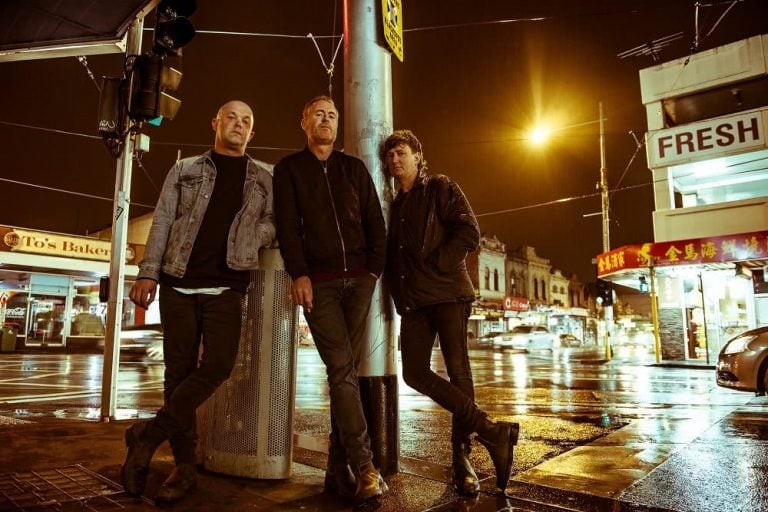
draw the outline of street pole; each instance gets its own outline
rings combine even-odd
[[[658,316],[658,307],[655,278],[655,267],[652,259],[649,265],[650,291],[651,308],[654,337],[654,347],[655,359],[658,365],[661,361],[661,351],[659,327]]]
[[[378,153],[380,143],[393,129],[391,74],[391,58],[389,52],[378,43],[378,26],[381,22],[381,2],[377,0],[345,0],[344,65],[344,82],[345,148],[347,152],[362,159],[368,168],[382,203],[385,219],[388,220],[392,186],[391,180],[386,177]],[[379,281],[373,296],[366,328],[366,344],[365,355],[358,368],[361,397],[366,416],[374,463],[384,475],[399,472],[399,432],[396,351],[392,302]]]
[[[113,226],[111,244],[109,280],[109,291],[105,333],[101,404],[101,420],[105,422],[115,418],[120,349],[120,335],[123,307],[125,272],[125,259],[127,244],[127,235],[134,142],[132,133],[128,129],[131,122],[126,113],[122,128],[125,132],[122,155],[118,158],[113,209]],[[133,21],[127,33],[126,56],[141,54],[142,34],[144,18],[140,17]]]
[[[609,195],[607,181],[607,174],[605,148],[605,131],[603,111],[603,104],[599,101],[600,157],[601,164],[600,169],[600,182],[599,184],[601,195],[602,233],[602,250],[605,254],[610,251],[609,218]],[[611,349],[611,337],[613,330],[613,304],[604,307],[605,337],[605,353],[606,359],[610,360],[612,356]]]

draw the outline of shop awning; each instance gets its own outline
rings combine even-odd
[[[743,262],[748,267],[763,267],[768,256],[768,230],[748,233],[632,245],[624,246],[597,256],[597,278],[612,280],[612,276],[645,275],[652,264],[656,268],[686,266],[702,266],[708,268],[733,268],[734,263]]]

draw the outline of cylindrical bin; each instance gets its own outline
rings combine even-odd
[[[251,280],[243,307],[242,332],[236,365],[230,377],[198,411],[199,439],[199,454],[206,469],[229,475],[262,479],[284,479],[290,477],[292,458],[297,346],[297,309],[292,301],[290,276],[284,271],[283,262],[277,249],[263,249],[260,253],[261,270],[251,272]]]
[[[17,337],[17,328],[12,325],[9,325],[0,326],[0,352],[11,352],[15,351],[16,347]]]

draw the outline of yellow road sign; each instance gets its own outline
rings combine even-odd
[[[383,25],[385,38],[392,51],[402,63],[403,59],[403,47],[402,0],[382,0]]]

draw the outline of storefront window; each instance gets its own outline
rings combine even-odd
[[[732,155],[725,158],[718,158],[670,167],[674,189],[680,200],[680,206],[686,208],[756,198],[765,196],[765,189],[768,184],[768,177],[762,164],[768,156],[768,150]]]

